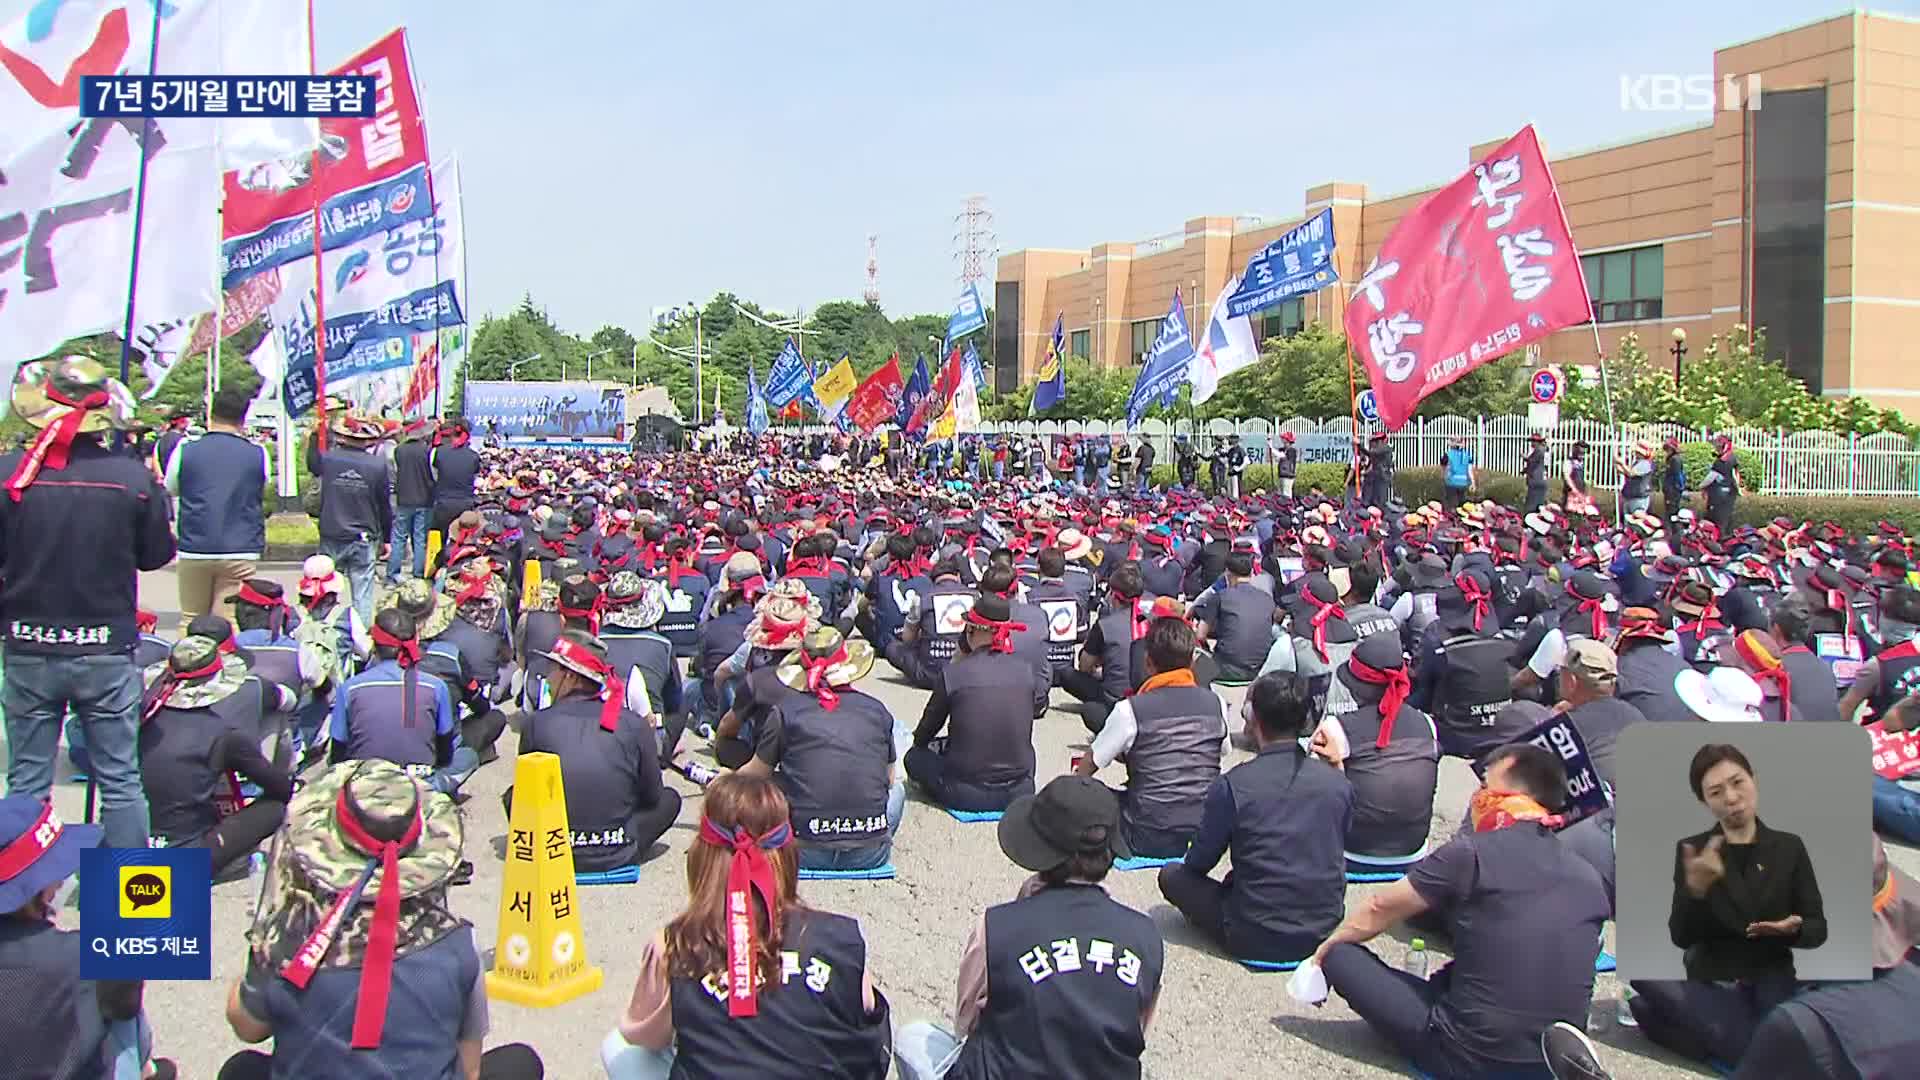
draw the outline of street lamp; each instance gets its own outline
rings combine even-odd
[[[591,361],[596,356],[605,355],[614,351],[611,347],[586,354],[586,377],[588,381],[592,381]]]
[[[508,362],[510,381],[517,381],[517,369],[522,364],[531,362],[541,358],[541,354],[536,353],[520,360]]]
[[[1682,368],[1687,350],[1686,341],[1686,332],[1684,328],[1676,326],[1672,332],[1673,343],[1669,351],[1675,360],[1674,375],[1674,384],[1676,391],[1680,390],[1682,378]]]

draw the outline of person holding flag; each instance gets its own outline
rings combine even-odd
[[[767,403],[759,385],[754,365],[750,362],[747,386],[747,426],[750,434],[757,438],[763,434],[770,425]]]

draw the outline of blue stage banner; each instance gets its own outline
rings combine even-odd
[[[433,202],[428,193],[428,167],[423,164],[393,177],[340,194],[328,200],[322,211],[322,239],[325,250],[334,251],[405,223],[433,216]],[[253,233],[223,242],[223,289],[229,289],[253,275],[313,255],[313,214],[305,212],[279,219]]]
[[[1339,280],[1331,262],[1335,248],[1331,207],[1277,238],[1250,259],[1239,288],[1227,301],[1229,317],[1240,317],[1275,305],[1294,296],[1317,290]]]
[[[784,344],[770,370],[762,391],[769,406],[777,410],[787,407],[796,397],[811,393],[812,373],[790,338]]]
[[[211,851],[205,847],[172,848],[89,848],[80,852],[80,978],[84,980],[206,980],[211,978]]]
[[[467,383],[463,410],[476,439],[499,437],[514,445],[534,445],[536,440],[591,440],[626,441],[626,395],[623,388],[583,382],[509,382],[487,381]]]
[[[330,317],[326,323],[328,383],[337,385],[357,376],[412,364],[412,335],[460,325],[464,322],[453,281],[445,281],[390,302],[373,311]],[[303,415],[315,403],[314,332],[310,324],[289,335],[288,363],[283,395],[290,416]]]

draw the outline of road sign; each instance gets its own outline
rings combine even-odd
[[[1376,423],[1379,417],[1377,401],[1374,391],[1369,388],[1360,392],[1356,400],[1357,411],[1362,419],[1369,423]]]
[[[1542,368],[1533,374],[1530,387],[1533,402],[1540,404],[1549,404],[1557,402],[1561,395],[1563,384],[1560,374],[1554,368]]]

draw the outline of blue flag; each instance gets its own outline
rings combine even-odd
[[[788,337],[770,370],[769,378],[764,390],[767,403],[775,409],[783,409],[803,393],[811,394],[812,374],[796,347],[792,339]]]
[[[1227,300],[1227,315],[1236,318],[1273,306],[1293,297],[1318,290],[1339,280],[1332,262],[1335,246],[1331,207],[1277,238],[1251,257],[1239,287]]]
[[[969,341],[965,347],[962,359],[966,369],[972,377],[977,394],[984,395],[989,391],[983,363],[973,344]]]
[[[1036,415],[1049,409],[1064,399],[1064,312],[1058,315],[1038,373],[1039,380],[1030,403],[1030,415]]]
[[[770,425],[768,406],[759,386],[754,366],[750,360],[747,387],[747,425],[751,434],[758,436],[766,431]]]
[[[913,373],[905,385],[896,422],[903,433],[908,432],[911,419],[916,411],[932,390],[932,381],[923,355],[917,354]]]
[[[946,336],[948,341],[956,340],[986,326],[985,310],[978,291],[977,284],[970,282],[956,302],[955,309],[951,315]]]
[[[1176,398],[1179,386],[1188,380],[1189,362],[1195,354],[1180,295],[1177,288],[1171,308],[1143,365],[1127,404],[1128,427],[1136,426],[1152,404],[1170,405]]]

